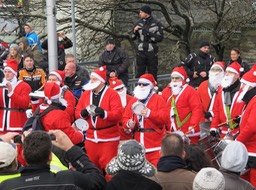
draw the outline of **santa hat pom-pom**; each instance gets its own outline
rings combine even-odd
[[[6,62],[3,62],[3,65],[4,67],[8,65],[7,64]]]
[[[156,92],[158,90],[158,86],[155,86],[154,89]]]
[[[99,70],[102,71],[105,69],[102,67],[100,67]]]
[[[47,104],[52,104],[52,101],[51,100],[47,100]]]
[[[253,75],[256,76],[256,71],[255,72],[254,70]]]
[[[245,71],[244,70],[244,68],[242,67],[238,70],[241,72]]]
[[[190,81],[190,79],[188,77],[186,80],[186,83],[189,83]]]
[[[162,92],[158,92],[158,95],[162,95]]]

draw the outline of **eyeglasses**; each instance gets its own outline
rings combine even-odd
[[[136,86],[143,86],[144,87],[149,85],[149,83],[136,83]]]
[[[121,91],[125,88],[123,87],[115,89],[115,91]]]
[[[183,78],[179,77],[171,77],[171,80],[181,80]]]
[[[220,72],[223,71],[219,68],[211,68],[210,71],[215,72]]]

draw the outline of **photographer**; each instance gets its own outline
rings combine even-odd
[[[56,136],[56,140],[51,140],[50,135],[42,131],[32,131],[29,135],[25,137],[23,145],[24,147],[24,157],[28,166],[24,167],[21,171],[21,176],[14,179],[7,180],[0,184],[0,190],[18,189],[22,188],[27,189],[53,189],[57,190],[64,189],[77,189],[79,188],[88,190],[91,189],[97,190],[98,189],[104,189],[105,183],[104,178],[97,168],[92,164],[87,155],[82,152],[78,147],[74,146],[70,139],[68,138],[66,134],[59,130],[55,130],[50,132]],[[52,144],[60,148],[65,151],[67,158],[76,171],[69,171],[71,170],[57,172],[56,174],[51,172],[49,164],[50,164],[52,156],[51,152]]]

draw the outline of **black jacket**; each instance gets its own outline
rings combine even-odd
[[[161,190],[162,188],[159,184],[152,180],[147,178],[141,174],[137,172],[136,172],[121,170],[107,183],[106,190]]]
[[[28,166],[24,168],[21,172],[21,176],[13,179],[7,180],[0,184],[0,190],[10,190],[14,189],[27,190],[34,190],[32,189],[41,190],[62,190],[66,189],[73,190],[81,189],[85,190],[89,189],[98,190],[104,189],[106,183],[104,177],[96,167],[89,159],[87,155],[82,152],[79,147],[73,146],[67,153],[67,158],[76,169],[76,171],[71,171],[69,170],[65,171],[61,171],[55,174],[50,171],[49,165]]]
[[[184,61],[182,61],[180,65],[184,67],[190,80],[189,85],[193,86],[194,87],[198,87],[203,81],[208,80],[208,73],[212,65],[215,61],[215,58],[210,55],[200,51],[197,53],[192,53],[187,56]],[[203,72],[204,70],[207,74],[207,77],[203,78],[200,76],[200,72]],[[196,71],[198,76],[197,78],[193,78],[194,71],[195,73]]]

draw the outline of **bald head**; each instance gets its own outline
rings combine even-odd
[[[76,64],[74,63],[67,63],[65,67],[65,71],[64,69],[65,73],[65,76],[68,77],[72,77],[76,72]]]
[[[184,147],[184,143],[182,138],[179,134],[171,133],[169,134],[167,134],[162,140],[161,147],[161,151],[163,156],[169,155],[173,155],[178,156],[182,158],[183,157]]]

